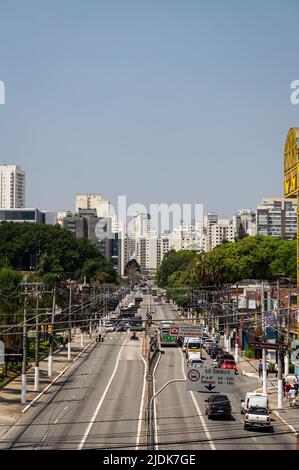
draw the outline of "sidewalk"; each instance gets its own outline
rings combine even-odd
[[[21,376],[18,376],[1,389],[0,390],[0,438],[19,417],[26,405],[21,405]],[[61,347],[54,353],[53,368],[53,376],[48,377],[48,362],[47,358],[40,361],[40,388],[39,392],[34,392],[34,364],[27,372],[27,405],[55,379],[58,375],[67,365],[72,363],[67,358],[67,347]],[[83,348],[81,348],[81,337],[80,333],[76,333],[72,338],[71,349],[71,356],[72,360],[95,339],[90,339],[88,334],[84,334],[83,344]],[[93,333],[92,338],[95,338],[95,333]]]
[[[288,401],[284,397],[283,402],[283,408],[278,410],[277,405],[277,379],[274,374],[269,374],[267,382],[267,389],[268,397],[270,408],[276,415],[280,420],[290,428],[292,432],[296,432],[299,433],[299,397],[297,397],[297,403],[296,407],[291,408]],[[239,361],[237,366],[240,373],[247,377],[254,377],[259,382],[259,386],[256,390],[254,384],[253,385],[252,391],[262,392],[262,379],[258,373],[258,359],[249,359],[239,356]]]

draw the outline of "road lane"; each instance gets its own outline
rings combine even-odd
[[[190,392],[186,392],[184,383],[172,384],[162,392],[157,401],[159,449],[179,448],[174,442],[190,441],[190,445],[186,442],[181,449],[207,448],[207,442],[212,442],[216,449],[238,449],[242,450],[255,449],[295,449],[295,440],[287,427],[272,413],[271,418],[273,422],[274,433],[257,430],[245,431],[243,427],[243,416],[240,412],[240,401],[248,390],[254,390],[260,386],[256,378],[237,375],[235,382],[235,390],[233,394],[228,394],[232,407],[233,416],[231,420],[209,420],[205,413],[205,400],[211,395],[197,392],[193,393],[203,426],[198,427],[198,421],[194,425],[194,407],[190,406]],[[156,389],[168,380],[183,377],[181,361],[184,356],[179,348],[164,347],[165,354],[163,354],[156,373],[157,382]],[[166,319],[179,319],[178,315],[170,309],[168,305],[164,305],[159,308],[159,314]],[[207,363],[211,362],[208,354],[204,353],[207,358]],[[204,431],[206,428],[209,432],[210,440]],[[194,438],[198,439],[198,444],[193,443]],[[186,361],[183,359],[186,373]]]
[[[0,442],[1,447],[7,447],[8,443],[12,442],[19,431],[21,423],[24,431],[14,444],[12,448],[25,449],[77,449],[98,405],[100,397],[102,396],[114,370],[120,349],[128,334],[118,333],[113,333],[106,338],[104,343],[99,343],[90,353],[83,355],[72,372],[67,377],[63,377],[52,387],[46,395],[47,402],[39,403],[22,418],[18,426],[13,426]],[[117,391],[118,397],[114,402],[119,401],[121,396],[127,396],[130,389],[137,409],[130,408],[131,423],[126,425],[127,431],[131,433],[130,443],[136,443],[137,426],[141,397],[140,389],[142,388],[144,367],[140,355],[138,361],[135,360],[135,350],[140,350],[141,339],[138,343],[134,341],[135,345],[123,350],[127,352],[119,359],[119,381],[116,381],[116,374],[111,384]],[[96,417],[87,440],[91,447],[104,444],[108,449],[110,439],[103,441],[95,438],[103,433],[102,429],[107,429],[107,421],[111,421],[112,432],[119,433],[119,426],[112,416],[119,412],[117,419],[123,422],[128,418],[116,407],[111,411],[110,405],[112,400],[110,387],[103,404],[106,416],[101,415]],[[26,422],[28,422],[32,418],[30,425],[26,429]],[[133,376],[128,365],[132,366]],[[99,423],[105,419],[106,423]],[[122,360],[127,357],[127,361]]]
[[[183,450],[210,450],[211,446],[192,398],[191,394],[186,391],[186,383],[172,383],[156,397],[156,416],[157,428],[156,433],[158,440],[158,448],[164,450],[170,449]],[[179,347],[163,347],[164,354],[162,356],[156,372],[155,383],[156,391],[168,381],[177,378],[184,378],[184,372],[182,368],[182,360]],[[168,304],[156,305],[157,314],[158,319],[173,320],[179,320],[177,312],[171,310]]]

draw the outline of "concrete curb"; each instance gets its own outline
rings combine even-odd
[[[55,384],[58,379],[66,372],[81,355],[89,348],[91,344],[95,342],[95,338],[72,360],[61,372],[60,372],[50,384],[48,384],[46,388],[41,392],[27,405],[25,407],[20,413],[24,413],[35,403],[46,393],[51,386]]]

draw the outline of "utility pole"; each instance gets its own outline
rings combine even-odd
[[[291,280],[289,281],[288,296],[288,306],[287,310],[286,327],[286,341],[287,349],[289,345],[290,321],[290,311],[291,291]],[[285,352],[284,372],[284,374],[286,377],[289,373],[289,354],[288,349]]]
[[[278,375],[277,373],[278,379],[278,391],[277,406],[280,410],[283,406],[283,391],[282,370],[282,353],[279,349],[277,352],[277,367]],[[280,305],[280,282],[278,278],[277,283],[277,342],[280,343],[281,341],[281,326]]]
[[[39,316],[39,312],[38,314],[39,308],[39,296],[40,292],[38,291],[37,290],[36,301],[36,328],[35,349],[35,376],[34,387],[34,391],[38,392],[39,390],[39,351],[40,345]]]
[[[71,321],[72,303],[72,286],[71,282],[72,282],[70,279],[69,292],[69,319],[68,338],[68,361],[71,361],[71,327],[72,329]]]
[[[55,316],[56,296],[56,285],[54,285],[53,292],[52,316],[51,323],[51,329],[49,341],[49,347],[48,368],[48,375],[49,377],[53,375],[53,362],[54,342],[54,326]]]
[[[235,334],[235,361],[237,364],[238,360],[238,283],[236,283],[236,308],[235,323],[236,327]]]
[[[27,361],[27,298],[28,294],[27,287],[27,281],[25,284],[25,294],[23,312],[23,352],[22,371],[22,375],[21,382],[22,380],[21,402],[23,404],[25,404],[27,400],[27,377],[26,373]]]
[[[262,372],[263,392],[265,394],[267,394],[267,380],[266,359],[266,350],[264,347],[262,350]],[[265,308],[264,287],[264,282],[262,282],[262,339],[264,342],[266,338],[265,315]]]
[[[228,353],[230,353],[230,336],[229,319],[229,294],[228,292],[227,299],[226,317],[226,348]]]

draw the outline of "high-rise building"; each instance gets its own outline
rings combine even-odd
[[[272,236],[284,239],[296,239],[297,223],[297,215],[296,217],[297,206],[296,199],[273,197],[271,198],[263,198],[257,209],[257,234],[260,235]]]
[[[208,213],[208,214],[204,216],[204,223],[205,243],[205,251],[210,251],[212,248],[212,226],[218,223],[218,215],[213,213]]]
[[[234,242],[235,238],[234,233],[234,227],[232,223],[227,219],[218,219],[218,223],[211,226],[211,249],[214,249],[216,246],[220,245],[224,242]]]
[[[20,169],[22,168],[18,165],[0,165],[0,207],[5,209],[18,208],[25,208],[25,172]]]
[[[182,250],[194,250],[200,252],[205,251],[206,241],[206,237],[204,232],[204,228],[203,224],[199,223],[192,223],[192,225],[182,225],[177,229],[174,230],[172,234],[172,248],[177,251]]]
[[[110,202],[104,198],[101,194],[76,194],[76,213],[79,213],[79,210],[88,210],[92,209],[96,210],[97,217],[110,217]]]
[[[252,236],[256,235],[257,230],[256,227],[256,212],[249,209],[242,209],[234,213],[233,217],[233,221],[235,236],[236,238],[240,238],[243,235],[247,235]]]

